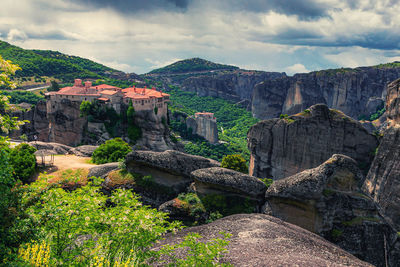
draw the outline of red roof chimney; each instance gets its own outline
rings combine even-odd
[[[86,81],[85,84],[85,88],[90,88],[92,86],[92,82],[90,81]]]
[[[82,87],[82,80],[80,79],[75,79],[74,84],[75,87]]]

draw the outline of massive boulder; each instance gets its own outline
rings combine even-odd
[[[194,170],[212,167],[219,167],[220,163],[216,161],[199,156],[195,156],[172,150],[168,150],[163,152],[145,151],[134,151],[128,154],[126,158],[126,166],[129,172],[136,173],[143,175],[151,175],[156,183],[173,188],[178,192],[182,191],[193,181],[189,174]]]
[[[248,135],[248,145],[251,153],[250,166],[250,175],[263,178],[266,177],[276,179],[280,179],[310,168],[316,167],[336,153],[347,155],[357,160],[361,167],[367,169],[372,160],[373,154],[378,144],[377,138],[371,134],[358,122],[352,119],[341,112],[336,110],[330,110],[325,104],[318,104],[298,114],[280,119],[272,119],[259,122],[250,129]]]
[[[239,214],[223,218],[206,225],[187,228],[180,231],[176,234],[169,234],[166,238],[156,245],[156,249],[165,244],[175,244],[181,241],[189,233],[197,233],[204,237],[200,240],[204,242],[210,241],[215,238],[221,238],[220,232],[225,232],[232,235],[229,239],[230,243],[227,247],[228,252],[220,260],[220,262],[232,264],[234,266],[360,266],[373,266],[360,260],[318,236],[308,231],[296,226],[273,217],[261,214]],[[185,256],[185,251],[181,250],[177,256],[181,257]],[[162,263],[154,265],[162,266]]]
[[[265,184],[262,181],[255,177],[251,176],[229,169],[218,167],[211,167],[213,168],[200,169],[193,171],[191,175],[195,182],[194,186],[196,192],[200,195],[214,194],[235,195],[245,198],[250,198],[256,200],[264,200],[264,194],[267,188]]]
[[[252,99],[252,112],[255,117],[262,119],[268,119],[276,117],[282,114],[295,114],[303,110],[312,105],[319,103],[325,103],[331,108],[337,109],[354,118],[358,118],[361,115],[369,116],[382,104],[388,83],[400,77],[400,67],[388,66],[363,67],[352,69],[342,69],[318,71],[306,74],[297,74],[291,77],[282,77],[275,80],[267,80],[254,88]]]
[[[384,266],[387,260],[393,265],[400,260],[400,243],[397,233],[391,226],[380,214],[378,208],[372,199],[361,193],[360,186],[363,181],[363,176],[354,160],[344,155],[333,155],[331,158],[317,168],[307,170],[281,180],[275,181],[268,189],[266,195],[267,202],[264,208],[266,213],[277,217],[318,234],[336,244],[345,250],[360,258],[377,266]]]
[[[139,146],[143,149],[148,149],[154,151],[163,151],[171,149],[176,148],[175,144],[170,140],[170,133],[169,128],[167,124],[167,119],[156,115],[152,109],[147,111],[139,111],[135,112],[134,123],[140,128],[142,133],[141,138],[137,141],[136,145]]]
[[[33,142],[29,142],[29,144],[38,150],[50,150],[54,151],[58,154],[63,155],[71,153],[72,147],[63,144],[57,143],[48,142],[36,141],[31,141]]]
[[[91,157],[93,153],[98,147],[99,146],[87,145],[83,145],[75,148],[72,148],[70,152],[71,153],[77,156],[84,157]]]
[[[81,143],[83,135],[83,131],[87,123],[87,119],[80,116],[80,102],[72,101],[68,99],[63,99],[56,103],[47,102],[47,116],[49,120],[49,128],[50,130],[49,141],[59,143],[65,144],[71,146],[76,146]]]

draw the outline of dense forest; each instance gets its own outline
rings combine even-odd
[[[223,99],[211,97],[201,97],[192,92],[183,91],[171,85],[168,92],[171,96],[170,113],[181,112],[188,115],[195,115],[193,113],[205,111],[214,113],[217,120],[220,144],[214,145],[209,143],[204,139],[200,137],[191,135],[187,130],[185,124],[179,121],[173,120],[170,122],[172,130],[178,132],[181,137],[190,141],[185,144],[185,151],[188,153],[208,157],[220,161],[225,155],[232,154],[241,154],[248,162],[249,158],[249,152],[247,146],[247,132],[251,126],[258,122],[258,119],[253,118],[250,112],[239,106],[229,101]]]

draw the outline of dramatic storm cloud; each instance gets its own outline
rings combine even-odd
[[[285,71],[290,74],[327,68],[371,65],[400,59],[400,3],[396,0],[225,0],[112,0],[2,0],[2,9],[0,9],[0,39],[27,48],[59,50],[64,53],[86,57],[118,69],[131,72],[144,73],[183,58],[200,57],[217,62],[237,65],[243,68],[276,71]]]

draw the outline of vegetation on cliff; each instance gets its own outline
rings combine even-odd
[[[253,125],[258,122],[258,119],[253,118],[250,112],[239,106],[229,101],[220,98],[208,97],[199,97],[195,93],[183,91],[173,86],[167,91],[171,96],[171,104],[169,108],[171,112],[182,112],[192,116],[194,113],[203,111],[212,112],[217,119],[219,138],[223,143],[215,145],[210,144],[202,138],[191,135],[186,129],[186,124],[179,121],[170,121],[172,130],[179,132],[181,136],[191,141],[184,146],[187,153],[198,155],[221,161],[224,156],[231,154],[240,154],[244,159],[249,160],[249,152],[247,146],[247,131]]]
[[[34,105],[41,100],[45,99],[44,98],[43,96],[35,94],[35,93],[28,91],[1,91],[1,95],[4,95],[9,97],[9,100],[11,104],[15,104],[26,103]]]
[[[162,68],[152,70],[149,74],[168,74],[179,73],[192,72],[200,71],[223,70],[232,70],[239,69],[238,67],[234,66],[214,63],[200,58],[190,58],[192,59],[181,60],[169,65]]]

